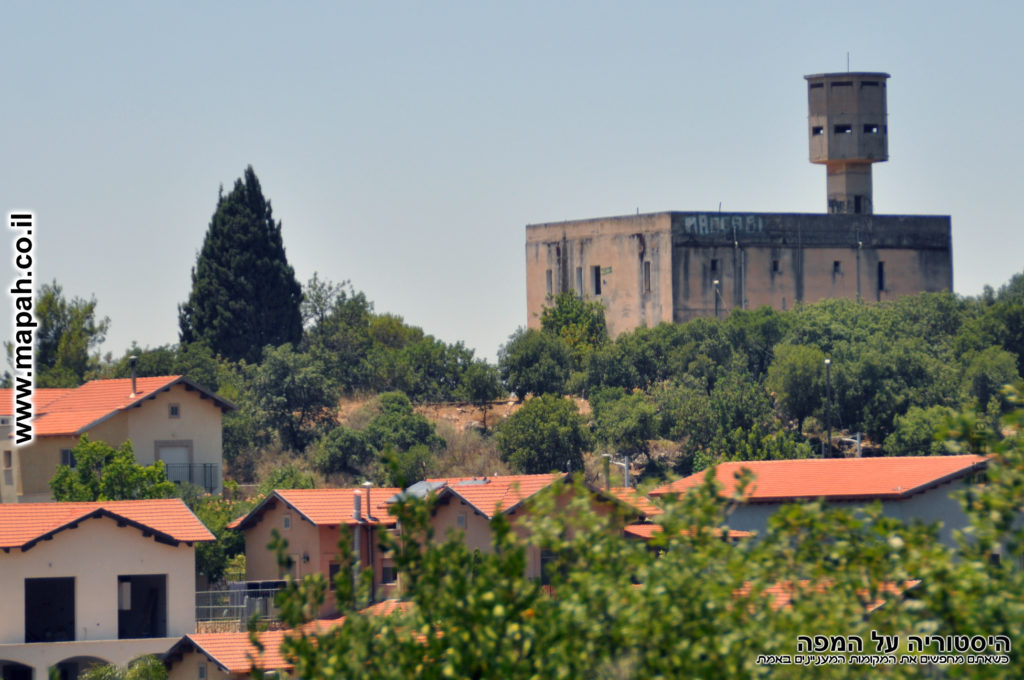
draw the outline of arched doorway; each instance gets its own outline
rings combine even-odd
[[[34,680],[32,667],[10,660],[0,659],[0,680]]]
[[[57,669],[59,680],[77,680],[80,673],[96,665],[107,665],[109,662],[96,657],[84,656],[71,657],[60,662],[54,667]]]

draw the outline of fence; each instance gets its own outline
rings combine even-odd
[[[238,622],[244,631],[244,625],[255,615],[262,620],[273,620],[277,618],[277,610],[274,604],[276,594],[283,587],[283,583],[275,582],[242,582],[229,584],[228,588],[223,590],[203,591],[196,591],[196,622]]]
[[[218,487],[219,465],[211,463],[165,463],[167,478],[171,481],[177,483],[189,482],[201,487],[209,493],[213,493]]]

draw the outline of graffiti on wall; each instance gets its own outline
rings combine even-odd
[[[758,215],[743,215],[702,214],[685,216],[683,220],[684,231],[688,234],[699,235],[704,235],[726,233],[760,233],[764,231],[763,218]]]

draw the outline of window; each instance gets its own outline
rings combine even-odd
[[[853,83],[852,81],[839,81],[837,82],[832,82],[831,85],[832,88],[852,87]]]
[[[4,450],[3,455],[3,469],[11,469],[13,465],[13,456],[11,450]]]
[[[5,417],[4,418],[0,418],[0,426],[5,426],[10,424],[10,419]]]
[[[772,268],[771,270],[773,274],[781,273],[780,261],[775,258],[772,262]]]
[[[823,126],[813,126],[812,129],[812,135],[815,136],[820,136],[824,134],[824,130]]]
[[[71,449],[60,449],[61,459],[61,464],[70,468],[73,469],[76,467],[76,463],[74,454]]]
[[[652,289],[651,274],[651,265],[650,261],[645,261],[643,264],[643,277],[644,293],[650,293]]]
[[[873,135],[879,133],[879,126],[876,124],[871,123],[863,125],[863,130],[864,134],[869,134]]]
[[[44,642],[75,641],[75,578],[28,578],[24,580],[25,594],[25,610],[24,615],[25,635],[25,643]]]
[[[381,584],[394,584],[397,580],[397,569],[391,560],[386,560],[382,563],[381,572]]]
[[[595,296],[601,295],[601,266],[592,266],[592,291]]]
[[[719,259],[711,259],[710,264],[710,272],[715,275],[719,270]]]
[[[198,680],[207,680],[207,666],[205,662],[198,662],[197,675]]]
[[[862,213],[863,208],[862,203],[862,195],[854,195],[854,213],[858,214]]]
[[[832,270],[833,276],[840,275],[842,272],[841,265],[841,261],[833,261],[833,268]]]
[[[169,418],[180,418],[180,404],[169,404]]]
[[[289,514],[285,514],[282,521],[282,525],[285,530],[291,529],[291,517]]]
[[[328,588],[332,590],[335,588],[335,580],[337,575],[340,571],[341,565],[336,562],[330,562],[328,572]]]
[[[457,515],[457,528],[462,529],[466,529],[467,523],[466,512],[462,512]]]
[[[877,288],[879,292],[885,291],[885,275],[884,262],[878,262],[877,269]]]
[[[546,278],[546,294],[550,297],[553,293],[553,277],[551,269],[547,269],[545,274]]]
[[[145,575],[118,575],[118,639],[167,637],[166,617],[167,591],[165,574],[147,574]]]
[[[583,282],[583,267],[576,267],[575,273],[576,275],[576,289],[579,294],[583,295],[584,291]]]
[[[835,124],[834,127],[834,134],[852,134],[852,125],[848,124]]]

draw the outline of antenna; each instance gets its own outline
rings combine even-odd
[[[848,50],[846,54],[847,68],[847,72],[850,72],[850,54]]]

